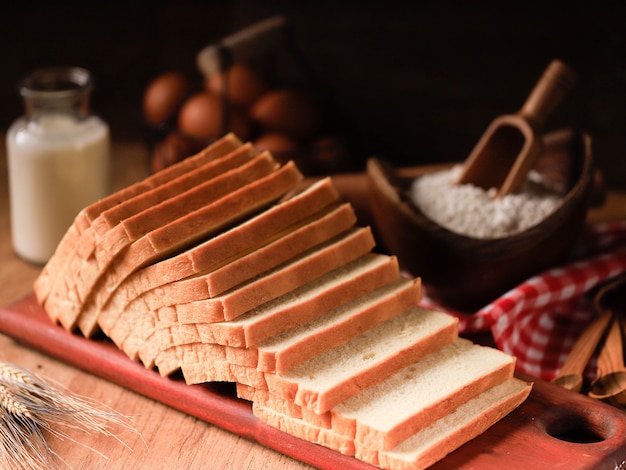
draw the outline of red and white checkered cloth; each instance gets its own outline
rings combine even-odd
[[[497,347],[517,358],[517,370],[544,380],[552,380],[562,366],[576,340],[595,314],[591,296],[584,295],[596,286],[626,271],[626,221],[595,224],[586,229],[569,264],[549,270],[531,278],[473,314],[452,311],[428,298],[426,286],[422,305],[445,311],[459,317],[459,334],[491,331]],[[595,360],[587,367],[587,374],[591,375],[595,366]]]

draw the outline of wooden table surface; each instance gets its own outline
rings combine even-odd
[[[304,469],[312,467],[168,407],[157,402],[17,344],[10,338],[0,334],[0,359],[14,363],[47,377],[76,393],[94,399],[131,418],[138,434],[127,432],[121,434],[122,443],[112,438],[76,433],[71,433],[80,443],[49,439],[55,450],[72,469],[180,469]],[[24,262],[14,254],[11,246],[5,146],[1,147],[0,159],[0,306],[6,306],[31,292],[33,283],[41,268]],[[141,142],[114,142],[113,158],[114,190],[141,179],[146,173],[146,149]],[[590,221],[626,219],[626,192],[609,192],[607,201],[603,207],[591,210],[589,216]],[[360,183],[361,179],[343,175],[335,180],[338,188],[353,197],[357,212],[364,210],[363,202],[364,188]]]

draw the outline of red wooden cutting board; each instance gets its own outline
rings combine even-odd
[[[321,469],[372,469],[372,466],[323,447],[303,441],[266,425],[253,416],[250,403],[235,398],[234,389],[227,384],[186,385],[182,380],[163,378],[157,373],[129,359],[109,341],[89,339],[71,333],[52,323],[32,294],[0,311],[0,332],[5,334],[32,348],[193,416]],[[514,411],[481,435],[460,448],[432,467],[434,469],[465,469],[498,470],[509,468],[532,469],[626,469],[626,413],[615,408],[582,395],[567,391],[544,381],[535,381],[532,392],[526,401]]]

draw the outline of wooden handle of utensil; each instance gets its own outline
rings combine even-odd
[[[533,89],[518,114],[525,118],[533,127],[536,131],[541,129],[549,117],[564,99],[574,86],[577,79],[577,75],[574,70],[559,60],[553,60],[546,69]]]
[[[287,19],[283,16],[279,15],[261,21],[238,31],[222,39],[219,43],[210,45],[204,48],[197,54],[196,61],[199,69],[206,77],[228,67],[235,62],[245,62],[259,56],[277,45],[283,37],[284,31],[287,26]]]
[[[559,372],[557,377],[561,377],[573,374],[581,374],[584,370],[592,356],[597,346],[605,332],[612,316],[611,312],[606,312],[595,318],[585,329],[577,340],[567,358],[565,363]]]
[[[597,366],[598,378],[616,371],[622,370],[624,367],[623,352],[622,333],[619,319],[615,317],[606,340],[599,354],[598,359]]]

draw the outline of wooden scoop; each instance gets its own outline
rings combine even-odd
[[[615,318],[607,339],[605,344],[602,349],[598,358],[598,376],[593,382],[588,395],[593,398],[604,401],[616,406],[622,407],[626,407],[626,368],[624,362],[624,354],[621,328],[619,319]]]
[[[594,299],[594,304],[596,311],[614,315],[613,326],[598,359],[598,374],[589,392],[589,396],[609,403],[619,407],[626,407],[626,368],[624,362],[623,334],[620,328],[626,317],[626,272],[609,281],[600,288]]]
[[[605,312],[588,325],[574,345],[565,363],[557,376],[552,382],[562,387],[575,392],[580,392],[583,384],[583,374],[586,367],[598,345],[606,331],[612,316],[611,312]]]
[[[499,116],[489,126],[465,162],[462,173],[457,182],[459,184],[471,183],[486,190],[497,188],[497,198],[518,190],[541,151],[541,143],[540,134],[545,122],[573,87],[576,80],[576,73],[560,60],[553,60],[545,71],[522,107],[516,114]]]

